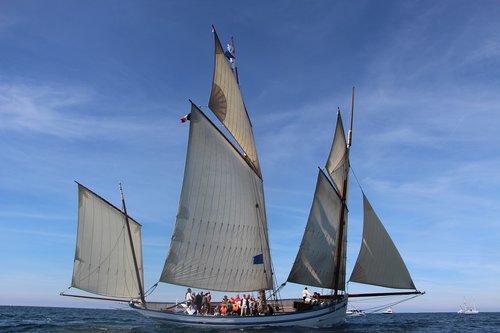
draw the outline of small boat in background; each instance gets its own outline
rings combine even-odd
[[[392,314],[394,313],[391,307],[387,308],[387,309],[383,311],[383,314]]]
[[[366,314],[363,310],[357,309],[353,307],[347,309],[346,314],[348,317],[352,317],[365,316]]]
[[[473,306],[468,305],[464,297],[464,301],[463,304],[457,312],[459,314],[464,314],[468,315],[473,314],[478,314],[479,312],[479,311],[475,306],[475,304],[471,305]]]

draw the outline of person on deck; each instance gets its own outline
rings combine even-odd
[[[238,293],[234,299],[234,303],[232,304],[236,304],[236,312],[237,312],[236,314],[240,315],[241,307],[241,300],[239,296],[239,295]],[[235,312],[233,309],[233,313]]]
[[[207,292],[205,295],[204,299],[206,308],[206,311],[209,315],[211,312],[211,296],[210,292]]]
[[[223,302],[221,305],[221,309],[220,310],[221,316],[226,316],[227,314],[227,307],[226,303]]]
[[[235,315],[239,315],[239,303],[235,301],[232,304],[232,314]]]
[[[220,311],[218,306],[217,305],[214,309],[214,314],[213,312],[214,316],[218,316],[220,315]]]
[[[185,298],[186,304],[188,308],[191,307],[193,301],[192,292],[190,288],[188,288],[186,293]]]
[[[201,312],[202,307],[203,293],[198,292],[195,298],[195,302],[197,313],[198,314],[202,313]]]
[[[240,301],[240,306],[241,316],[247,316],[248,306],[248,302],[247,297],[244,293],[243,296],[241,300]]]
[[[312,294],[309,292],[307,287],[305,287],[302,293],[302,297],[304,302],[307,303],[309,303],[312,297]]]

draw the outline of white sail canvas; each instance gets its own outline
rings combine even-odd
[[[291,282],[323,288],[334,288],[334,263],[336,256],[337,241],[339,226],[341,207],[341,201],[334,189],[332,185],[323,172],[319,170],[316,188],[312,205],[308,220],[299,251],[291,271],[287,280]],[[343,285],[343,281],[339,281],[339,285]],[[342,274],[340,274],[341,279],[344,280]]]
[[[82,290],[101,295],[136,299],[140,297],[140,291],[127,229],[125,223],[125,215],[118,209],[91,191],[79,184],[78,188],[79,194],[78,227],[77,242],[75,254],[72,282],[71,286]],[[142,286],[143,282],[141,232],[141,225],[129,218],[133,244],[135,250]]]
[[[251,123],[241,95],[240,88],[233,72],[227,60],[217,35],[214,31],[215,45],[215,58],[214,73],[211,93],[209,101],[209,107],[235,139],[254,166],[258,174],[261,175],[260,167],[257,155]]]
[[[404,289],[415,289],[415,286],[408,271],[406,266],[392,240],[371,206],[363,192],[364,221],[362,245],[349,281],[391,288]]]
[[[204,114],[193,105],[190,117],[190,128],[188,148],[183,184],[176,222],[169,250],[160,281],[164,282],[209,290],[228,291],[253,291],[263,289],[272,289],[271,267],[263,193],[262,181],[244,158],[208,119]]]
[[[348,160],[347,147],[344,130],[340,113],[340,111],[337,116],[337,123],[333,141],[330,153],[327,160],[326,168],[332,179],[338,191],[340,196],[342,197],[344,192],[344,183],[347,178],[349,169]]]

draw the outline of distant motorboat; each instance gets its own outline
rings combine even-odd
[[[367,314],[362,310],[361,310],[354,308],[349,308],[348,310],[347,308],[346,315],[349,317],[365,316]]]
[[[475,304],[471,305],[473,306],[468,305],[465,299],[464,300],[463,304],[457,312],[459,314],[467,314],[465,315],[478,314],[479,312],[479,311],[475,306]]]
[[[383,314],[392,314],[394,313],[391,307],[387,308],[387,309],[383,311]]]

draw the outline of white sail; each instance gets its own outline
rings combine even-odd
[[[259,175],[261,174],[259,163],[257,155],[251,123],[248,116],[246,108],[243,101],[238,83],[229,64],[228,63],[216,32],[214,30],[215,46],[215,58],[214,73],[211,93],[208,106],[231,134],[251,161]]]
[[[374,211],[363,192],[364,219],[363,230],[363,238],[361,248],[349,281],[360,283],[400,289],[415,289],[415,286],[404,262],[389,235]]]
[[[287,280],[291,282],[323,288],[328,288],[333,289],[335,285],[334,274],[338,232],[339,228],[341,208],[342,203],[338,195],[324,173],[319,170],[316,188],[312,205],[308,220],[299,251],[291,271]],[[339,286],[344,286],[345,282],[345,250],[343,250],[341,270],[344,273],[339,274]]]
[[[182,189],[176,222],[169,250],[160,281],[208,290],[229,291],[252,291],[272,288],[271,267],[262,181],[243,157],[197,107],[193,105],[190,117],[189,143]]]
[[[347,178],[347,174],[349,170],[348,161],[348,151],[340,111],[337,116],[337,123],[334,138],[329,156],[326,164],[326,168],[332,179],[341,196],[343,195],[344,191],[344,182]]]
[[[78,183],[79,199],[77,244],[76,248],[72,281],[71,286],[82,290],[101,295],[136,299],[141,297],[128,233],[123,212],[83,186]],[[141,231],[141,225],[129,217],[130,227],[142,285],[143,281]]]

